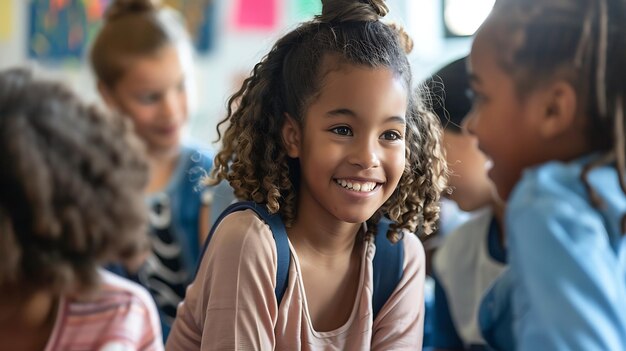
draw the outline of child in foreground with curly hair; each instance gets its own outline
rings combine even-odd
[[[0,338],[4,350],[161,350],[163,346],[156,308],[148,292],[139,286],[98,268],[103,263],[131,260],[147,248],[145,229],[146,217],[142,194],[147,178],[147,170],[139,142],[125,123],[111,119],[94,108],[82,104],[75,95],[60,84],[36,81],[28,70],[16,69],[0,72],[0,212]]]
[[[446,168],[440,145],[440,127],[434,115],[423,110],[413,91],[410,67],[406,55],[411,41],[396,28],[379,21],[388,11],[384,1],[324,0],[322,14],[282,37],[231,99],[223,145],[216,159],[215,182],[227,178],[239,199],[252,201],[279,215],[287,228],[290,254],[289,278],[280,304],[276,296],[277,249],[269,227],[251,210],[235,212],[225,217],[217,227],[200,265],[198,274],[180,308],[166,347],[172,350],[203,349],[306,350],[339,349],[362,350],[421,349],[424,312],[424,251],[414,231],[430,232],[438,213],[439,195],[445,185]],[[377,225],[384,214],[393,221],[389,231],[378,235],[403,247],[402,277],[378,313],[372,308],[373,259],[378,247],[374,244]]]

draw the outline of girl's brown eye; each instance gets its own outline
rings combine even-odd
[[[348,127],[344,126],[341,126],[333,128],[332,127],[331,131],[336,134],[344,136],[351,136],[353,135],[351,129]]]
[[[382,134],[382,138],[385,140],[395,141],[396,140],[400,140],[402,139],[402,135],[399,133],[395,131],[388,131]]]

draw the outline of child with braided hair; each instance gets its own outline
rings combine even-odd
[[[162,350],[163,346],[157,310],[148,292],[138,285],[98,268],[102,264],[132,260],[147,249],[146,214],[142,193],[147,181],[147,168],[141,143],[135,136],[130,125],[121,119],[110,117],[94,107],[85,105],[62,84],[36,80],[28,70],[12,69],[0,72],[0,216],[0,336],[3,350]]]
[[[380,20],[388,10],[383,0],[324,0],[322,14],[283,36],[243,83],[243,87],[231,98],[221,150],[216,156],[215,181],[228,180],[238,198],[253,202],[279,217],[286,227],[290,256],[288,280],[280,303],[276,293],[279,252],[272,236],[276,234],[251,210],[230,213],[218,224],[185,299],[181,305],[166,347],[170,350],[202,349],[299,350],[420,350],[422,342],[424,310],[424,251],[414,232],[430,233],[438,215],[439,196],[445,185],[446,166],[440,143],[440,126],[436,117],[425,109],[413,92],[411,73],[405,50],[409,47],[408,37]],[[375,237],[402,249],[402,276],[378,313],[372,308],[374,290],[373,260],[382,246],[375,245]],[[392,221],[388,231],[375,234],[384,214]]]
[[[626,189],[625,105],[626,101],[626,0],[499,0],[488,18],[477,33],[470,55],[469,70],[471,84],[475,98],[466,128],[478,138],[479,146],[494,162],[489,174],[502,198],[508,202],[504,220],[510,270],[500,277],[482,304],[479,319],[485,339],[498,350],[622,350],[626,348]]]

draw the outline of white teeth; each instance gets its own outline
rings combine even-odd
[[[335,182],[344,188],[358,192],[369,192],[373,190],[376,186],[376,182],[366,182],[362,183],[352,182],[341,179],[336,179]]]

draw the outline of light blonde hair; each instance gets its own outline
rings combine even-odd
[[[163,48],[171,45],[181,49],[187,61],[191,61],[192,44],[183,20],[178,12],[161,4],[159,0],[114,0],[106,10],[104,25],[96,37],[90,53],[90,59],[92,67],[99,81],[109,88],[113,88],[122,76],[123,77],[130,63],[135,59],[153,56]],[[184,67],[192,62],[185,62]]]

